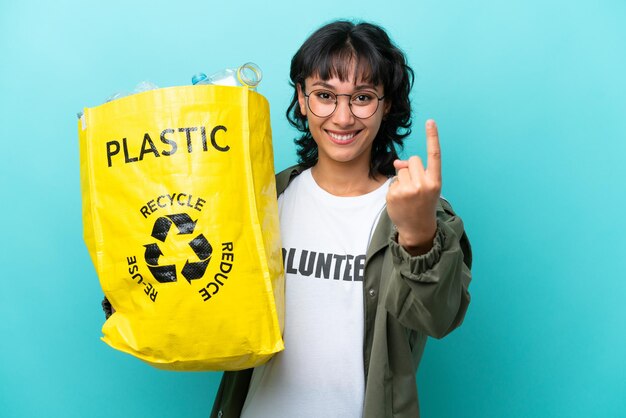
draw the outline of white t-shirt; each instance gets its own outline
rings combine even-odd
[[[247,418],[283,417],[287,418],[324,417],[358,418],[362,416],[364,393],[363,339],[364,325],[363,296],[363,279],[366,250],[374,228],[383,209],[389,181],[371,193],[354,197],[337,197],[318,187],[309,169],[295,178],[279,199],[279,209],[286,278],[286,309],[284,334],[285,350],[277,354],[266,364],[255,369],[241,417]]]

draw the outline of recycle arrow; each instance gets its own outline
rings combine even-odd
[[[202,278],[205,273],[212,254],[212,247],[203,234],[199,234],[188,243],[200,261],[194,262],[186,261],[181,273],[190,284],[194,280]],[[155,222],[151,235],[154,238],[164,243],[173,223],[178,231],[178,235],[193,234],[198,220],[193,221],[189,215],[184,213],[161,216]],[[160,256],[164,255],[156,242],[143,246],[146,248],[144,256],[149,269],[159,283],[177,282],[176,271],[176,265],[171,265],[159,266],[158,263]]]
[[[162,252],[156,243],[144,245],[146,249],[145,254],[145,260],[151,272],[157,281],[161,283],[170,282],[177,282],[175,265],[171,265],[159,266],[158,263],[159,257],[164,254]]]
[[[195,228],[197,221],[193,221],[188,214],[183,213],[179,214],[167,215],[167,216],[176,226],[179,231],[179,235],[186,234],[192,234]]]
[[[202,278],[209,263],[212,252],[212,247],[203,234],[200,234],[191,241],[190,241],[189,245],[194,251],[200,260],[199,262],[190,262],[187,260],[182,270],[182,274],[191,285],[191,280],[194,280]]]
[[[148,265],[149,269],[155,278],[159,283],[175,282],[177,281],[176,274],[176,270],[175,265],[155,266]]]
[[[166,238],[172,223],[171,220],[166,217],[159,217],[155,222],[152,232],[151,236],[163,242],[164,242]]]
[[[192,234],[195,228],[197,221],[193,221],[189,215],[184,213],[179,214],[167,215],[163,217],[159,217],[155,222],[151,236],[165,243],[165,241],[171,227],[172,223],[176,226],[179,232],[179,235],[186,234]]]
[[[205,260],[211,257],[212,253],[212,247],[208,241],[203,234],[200,234],[192,240],[189,245],[194,251],[200,260]]]
[[[158,261],[159,257],[164,254],[162,252],[156,243],[144,245],[146,247],[145,256],[145,260],[148,265],[158,266]]]
[[[197,262],[190,262],[187,260],[181,272],[190,285],[192,280],[196,280],[202,278],[204,274],[209,263],[210,259],[206,259],[208,260]]]

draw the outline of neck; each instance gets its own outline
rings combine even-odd
[[[332,161],[319,160],[312,168],[311,172],[314,179],[319,186],[326,191],[334,195],[346,197],[353,196],[359,196],[371,192],[379,187],[386,181],[386,177],[380,174],[376,174],[374,178],[369,176],[369,165],[357,165]]]

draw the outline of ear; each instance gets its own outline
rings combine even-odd
[[[391,106],[391,102],[387,100],[384,100],[383,103],[384,103],[383,112],[383,117],[386,117],[389,112],[390,112]]]
[[[296,86],[297,90],[298,100],[300,108],[300,111],[303,116],[306,116],[307,114],[306,98],[302,89],[301,85],[298,83]]]

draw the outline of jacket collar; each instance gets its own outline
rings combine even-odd
[[[393,232],[393,225],[385,208],[382,212],[367,250],[366,257],[366,262],[376,253],[387,246]]]

